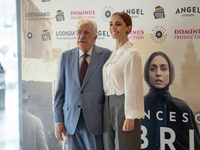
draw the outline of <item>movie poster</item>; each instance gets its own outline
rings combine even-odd
[[[149,150],[156,149],[166,150],[168,149],[177,150],[183,149],[194,150],[199,148],[200,140],[199,134],[200,124],[200,44],[200,30],[199,26],[200,22],[200,5],[198,0],[189,1],[185,0],[180,0],[176,1],[170,0],[166,1],[148,0],[140,1],[136,0],[112,1],[103,0],[98,2],[90,0],[83,1],[55,0],[20,0],[21,34],[21,51],[22,85],[23,121],[24,141],[30,143],[34,138],[39,137],[40,146],[43,150],[47,149],[52,150],[68,150],[68,144],[67,138],[62,142],[58,141],[54,136],[53,109],[54,97],[56,86],[59,61],[62,52],[76,47],[76,37],[75,33],[76,25],[76,21],[81,18],[88,18],[96,21],[98,29],[98,37],[95,45],[108,48],[112,50],[116,42],[111,37],[109,31],[109,24],[110,18],[114,12],[123,11],[127,13],[131,16],[133,24],[132,30],[128,37],[131,42],[141,55],[142,59],[143,67],[151,54],[157,51],[165,53],[170,59],[173,64],[175,72],[175,76],[173,82],[169,87],[168,91],[170,94],[170,101],[164,102],[168,105],[158,104],[157,100],[162,98],[155,99],[153,103],[151,97],[145,97],[145,117],[143,118],[141,130],[141,149]],[[148,95],[150,88],[144,79],[143,85],[144,87],[144,96]],[[39,136],[38,137],[35,128],[36,125],[39,130]],[[32,150],[30,144],[28,149]]]

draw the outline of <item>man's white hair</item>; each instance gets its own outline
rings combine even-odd
[[[94,36],[98,35],[97,30],[97,25],[95,21],[93,20],[91,20],[87,18],[82,18],[78,20],[76,24],[77,27],[80,27],[81,25],[90,24],[92,25],[93,29],[92,28]]]

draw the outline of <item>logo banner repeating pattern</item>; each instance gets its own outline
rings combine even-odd
[[[170,92],[172,96],[184,101],[192,111],[193,116],[191,119],[187,110],[183,109],[179,117],[176,110],[170,109],[169,113],[159,110],[154,112],[155,114],[152,119],[151,107],[146,111],[143,120],[158,121],[164,119],[163,114],[167,114],[169,118],[167,121],[170,125],[168,126],[161,125],[159,129],[160,137],[159,142],[163,150],[167,148],[176,149],[176,141],[179,137],[179,132],[170,126],[172,124],[183,126],[192,120],[197,126],[197,130],[190,129],[184,130],[185,134],[182,134],[188,142],[186,149],[192,150],[199,139],[194,139],[199,136],[200,122],[200,43],[200,30],[199,26],[200,22],[200,4],[198,0],[191,1],[183,0],[174,1],[172,0],[164,1],[146,0],[141,2],[134,0],[126,0],[121,3],[115,3],[104,0],[100,2],[95,2],[91,0],[87,0],[83,6],[80,0],[73,1],[59,0],[20,0],[21,6],[21,27],[22,83],[26,88],[26,93],[30,98],[27,104],[26,110],[40,120],[43,128],[44,135],[44,141],[49,149],[68,149],[67,137],[64,142],[58,142],[55,138],[53,131],[54,127],[53,120],[53,103],[57,79],[58,66],[61,53],[72,48],[76,47],[76,21],[81,18],[88,18],[96,21],[98,29],[98,37],[95,45],[108,48],[112,50],[115,46],[115,42],[110,35],[109,28],[109,22],[113,13],[118,12],[126,12],[131,16],[133,24],[132,30],[128,36],[129,39],[141,55],[143,66],[148,58],[153,52],[158,51],[164,52],[171,60],[174,65],[175,71],[175,78],[173,83],[170,87]],[[150,130],[148,125],[142,124],[141,141],[141,149],[149,149],[153,139],[148,137]],[[143,81],[145,96],[149,91],[149,86]],[[178,117],[183,118],[179,121]],[[26,122],[23,123],[25,128]]]

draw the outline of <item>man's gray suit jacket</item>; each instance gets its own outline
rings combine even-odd
[[[110,56],[111,51],[105,48],[99,47],[95,45],[93,47],[91,59],[83,82],[82,86],[80,85],[79,72],[79,49],[75,48],[62,53],[59,66],[56,92],[54,102],[54,124],[63,122],[65,126],[67,133],[73,135],[75,131],[79,119],[81,108],[82,108],[83,113],[86,124],[90,132],[95,135],[99,135],[102,134],[102,124],[103,118],[102,120],[104,101],[105,101],[103,88],[102,73],[102,69],[104,64]]]

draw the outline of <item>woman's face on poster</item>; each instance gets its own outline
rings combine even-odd
[[[152,83],[150,84],[156,88],[161,89],[162,89],[167,86],[167,85],[169,82],[169,66],[167,60],[163,57],[159,55],[155,57],[154,57],[149,65],[148,71],[149,75],[149,82]]]

